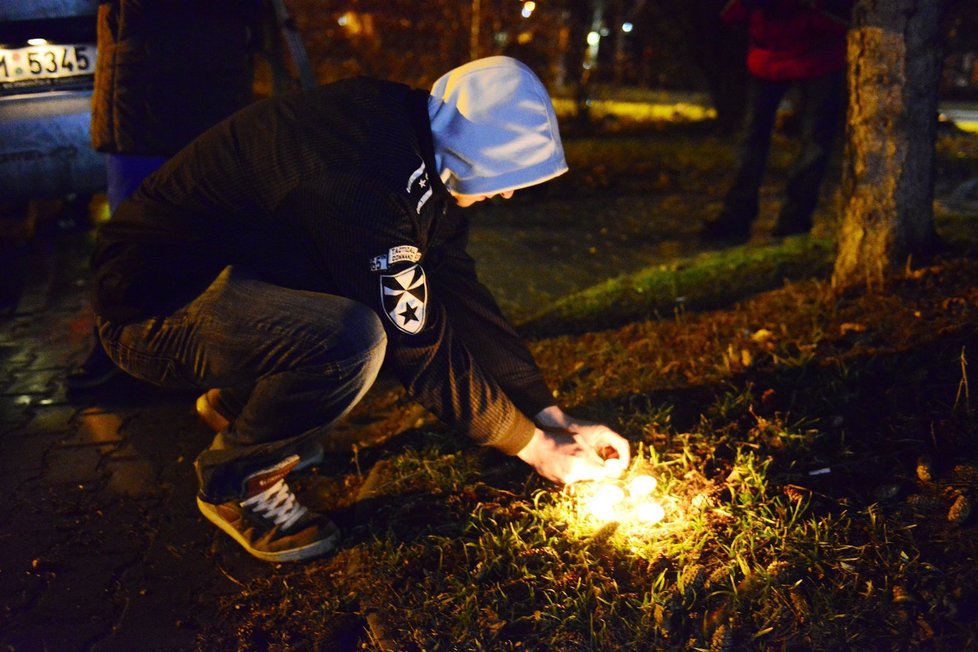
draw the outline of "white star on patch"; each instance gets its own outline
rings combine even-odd
[[[417,334],[425,325],[427,292],[425,272],[420,265],[414,265],[397,274],[380,276],[381,298],[385,313],[392,322],[399,330],[411,334]]]

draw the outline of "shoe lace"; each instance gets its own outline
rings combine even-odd
[[[292,525],[308,511],[306,507],[300,505],[284,480],[280,480],[264,491],[242,502],[242,506],[250,509],[271,520],[284,529],[288,529]]]

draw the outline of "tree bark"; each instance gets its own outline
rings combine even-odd
[[[845,205],[832,284],[838,288],[864,284],[870,288],[881,287],[889,275],[905,264],[909,256],[926,253],[938,242],[933,220],[934,159],[937,122],[937,101],[941,68],[943,0],[861,0],[855,6],[848,41],[848,80],[849,100],[845,162],[842,192]]]

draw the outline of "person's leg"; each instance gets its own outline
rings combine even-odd
[[[167,158],[162,156],[142,156],[115,154],[106,154],[107,194],[110,214],[114,212],[121,202],[132,194],[147,176],[154,172],[166,162]]]
[[[156,170],[166,161],[166,157],[118,155],[109,154],[105,156],[107,185],[106,192],[111,215],[125,198],[132,194],[144,178]],[[67,389],[71,391],[93,390],[103,385],[121,373],[104,352],[98,337],[97,329],[93,327],[91,348],[83,361],[67,374],[65,381]]]
[[[788,87],[787,83],[769,81],[750,76],[745,120],[738,151],[734,180],[724,199],[723,207],[717,219],[707,225],[704,236],[731,239],[748,239],[750,232],[750,226],[757,216],[759,190],[766,168],[772,133],[778,108]]]
[[[844,107],[844,72],[833,74],[799,82],[801,117],[801,130],[802,148],[790,171],[786,187],[786,199],[774,228],[774,235],[785,235],[808,232],[812,225],[812,216],[817,205],[821,187],[841,119],[841,113]]]
[[[308,516],[281,482],[297,463],[301,445],[351,410],[371,385],[381,365],[387,340],[377,314],[362,304],[331,295],[287,289],[259,281],[228,267],[201,296],[170,316],[124,325],[100,324],[100,335],[111,358],[130,374],[158,385],[176,387],[237,387],[255,383],[239,415],[217,437],[214,445],[200,454],[195,463],[200,488],[198,504],[204,514],[258,557],[280,561],[304,557],[325,550],[320,546],[298,551],[295,541],[241,539],[243,532],[255,524],[239,514],[244,508],[269,510],[268,499],[289,507],[282,513],[276,510],[264,533],[296,534],[293,528],[307,526]],[[299,509],[302,516],[294,524],[287,519]],[[275,495],[264,495],[269,486],[277,487]]]
[[[373,381],[383,359],[385,336],[377,315],[364,305],[340,297],[279,287],[251,278],[234,268],[227,268],[200,297],[170,316],[119,326],[103,323],[99,332],[111,358],[128,373],[158,385],[178,387],[232,387],[254,382],[254,388],[238,415],[223,433],[224,450],[203,452],[197,462],[202,495],[215,502],[240,496],[240,478],[264,463],[277,461],[294,451],[295,442],[333,423],[355,405]]]
[[[252,391],[253,383],[237,388],[211,388],[196,398],[195,406],[198,416],[205,425],[216,434],[211,447],[217,449],[226,447],[223,434],[241,411]],[[300,459],[294,470],[298,471],[321,462],[324,457],[324,448],[317,438],[311,438],[302,443],[296,451]]]

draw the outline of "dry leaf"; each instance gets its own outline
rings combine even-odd
[[[867,326],[863,324],[859,323],[849,322],[845,322],[840,325],[840,335],[845,335],[849,333],[861,333],[867,331]]]
[[[768,342],[774,338],[774,334],[770,331],[763,328],[758,330],[751,335],[751,340],[756,343],[763,344]]]
[[[947,518],[950,523],[957,525],[961,525],[967,520],[970,515],[970,502],[964,494],[958,495],[948,512]]]

